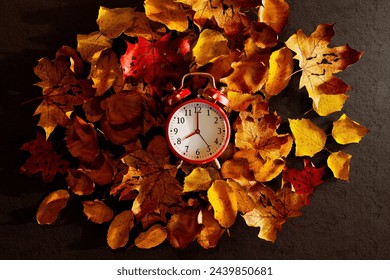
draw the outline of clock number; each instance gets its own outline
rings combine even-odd
[[[178,128],[174,128],[173,130],[176,135],[178,132]]]
[[[188,152],[189,148],[188,144],[186,147],[185,145],[185,151]]]
[[[215,117],[215,120],[214,124],[218,124],[218,119],[219,121],[218,117]]]
[[[201,113],[202,109],[201,107],[195,107],[195,113]]]
[[[218,128],[218,134],[221,134],[222,132],[222,128]]]
[[[184,124],[185,122],[185,118],[183,117],[181,117],[176,120],[178,120],[178,124]]]
[[[200,150],[198,148],[195,153],[197,154],[195,155],[200,155]]]
[[[210,116],[210,110],[208,108],[207,112],[207,116]]]
[[[207,148],[207,152],[210,152],[211,150],[210,145],[208,145]]]
[[[181,143],[181,138],[177,138],[177,144],[180,145]]]
[[[191,114],[191,110],[189,110],[185,109],[185,116],[193,116]],[[184,121],[183,122],[184,124]]]
[[[219,144],[218,138],[216,138],[214,142],[215,144]]]

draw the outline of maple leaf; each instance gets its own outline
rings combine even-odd
[[[23,145],[20,149],[30,153],[31,157],[27,159],[27,160],[20,170],[21,173],[30,176],[37,173],[41,172],[44,182],[51,182],[54,180],[57,173],[64,174],[69,166],[69,162],[61,158],[57,153],[52,146],[51,140],[46,140],[45,136],[37,130],[36,139],[28,142]]]
[[[188,72],[189,61],[186,60],[185,56],[190,50],[190,44],[189,39],[178,38],[174,39],[171,38],[171,33],[169,33],[154,42],[150,42],[142,37],[138,37],[138,43],[134,44],[127,42],[127,48],[126,53],[122,56],[120,60],[122,67],[123,73],[125,77],[133,77],[137,79],[142,79],[146,82],[154,86],[161,85],[165,85],[167,78],[178,80],[184,73]]]
[[[150,20],[159,22],[164,24],[171,30],[175,30],[179,32],[185,32],[188,28],[188,19],[193,14],[191,10],[178,3],[173,0],[157,1],[159,0],[145,0],[144,4],[145,8],[145,14]]]
[[[171,245],[175,248],[184,248],[188,246],[192,242],[196,239],[201,229],[201,226],[198,222],[198,217],[200,210],[189,207],[185,207],[179,212],[173,215],[169,220],[167,225],[168,235],[168,239]]]
[[[344,144],[359,143],[364,136],[368,133],[368,129],[365,127],[347,117],[344,113],[337,121],[333,122],[332,135],[336,142],[340,144]]]
[[[281,230],[283,225],[289,217],[290,218],[297,217],[302,215],[300,211],[301,208],[306,205],[306,199],[307,195],[302,195],[295,193],[288,187],[284,186],[275,193],[269,188],[262,187],[262,196],[261,200],[253,210],[243,215],[244,219],[248,226],[255,227],[260,227],[260,231],[258,237],[267,241],[276,242],[277,232]]]
[[[87,216],[88,220],[92,221],[92,222],[97,224],[101,224],[105,222],[109,222],[114,216],[113,210],[109,207],[102,201],[97,199],[93,200],[95,201],[84,201],[82,202],[84,215],[85,214]]]
[[[308,156],[312,157],[319,152],[325,147],[326,141],[326,135],[324,131],[308,119],[289,119],[290,126],[294,139],[296,147],[295,156]]]
[[[325,166],[320,167],[316,168],[314,164],[307,159],[304,159],[304,166],[302,170],[291,168],[286,167],[283,171],[283,180],[290,183],[297,194],[311,194],[315,187],[323,183],[323,177],[325,173]]]
[[[157,246],[167,239],[168,234],[166,228],[159,224],[155,224],[149,228],[146,232],[142,232],[135,240],[135,246],[139,248],[145,249],[149,249]]]
[[[110,224],[107,235],[107,242],[111,249],[117,249],[125,246],[128,242],[129,238],[129,234],[131,230],[134,226],[134,216],[131,210],[125,210],[115,216],[115,217]]]
[[[337,152],[335,152],[330,154],[327,160],[327,164],[333,173],[335,178],[336,178],[348,181],[349,179],[350,163],[352,156],[352,155],[346,153],[341,151]]]
[[[99,32],[92,32],[94,33],[86,34],[78,34],[77,37],[77,50],[80,54],[84,61],[91,62],[93,57],[95,54],[104,50],[109,49],[112,47],[112,40],[105,36]]]
[[[341,109],[344,101],[346,100],[345,93],[351,88],[341,80],[333,75],[346,69],[347,67],[356,62],[361,58],[362,52],[351,49],[348,44],[344,46],[329,48],[328,45],[334,34],[333,25],[325,24],[321,24],[317,28],[308,38],[301,29],[298,32],[290,37],[286,42],[287,47],[296,53],[295,59],[299,59],[299,66],[302,70],[302,75],[300,81],[300,88],[305,86],[309,94],[309,96],[313,101],[313,108],[321,115],[327,115]],[[333,95],[332,99],[325,105],[321,98],[325,95]]]
[[[262,0],[262,5],[259,10],[259,18],[260,22],[264,22],[265,23],[274,29],[277,34],[280,34],[287,23],[290,13],[289,4],[284,0]]]
[[[75,106],[83,104],[83,102],[93,94],[93,91],[90,82],[86,80],[79,80],[75,78],[75,74],[70,68],[71,64],[68,58],[59,54],[55,59],[51,60],[45,57],[38,61],[38,65],[34,67],[34,72],[42,81],[34,84],[42,88],[43,100],[34,113],[34,115],[40,115],[40,119],[38,125],[45,129],[47,139],[57,125],[65,127],[70,120],[66,114],[73,111]]]
[[[36,216],[37,222],[40,224],[53,224],[57,219],[60,213],[67,203],[69,198],[69,193],[65,190],[58,190],[51,193],[40,203]]]
[[[124,157],[122,160],[131,168],[139,170],[142,178],[140,184],[139,192],[133,204],[132,210],[136,216],[142,218],[148,213],[157,209],[161,209],[165,211],[171,211],[183,203],[181,197],[182,191],[182,187],[175,178],[177,167],[168,163],[169,154],[167,153],[163,155],[158,153],[143,151],[145,150],[138,150],[133,153]],[[159,137],[160,141],[168,145],[163,137]]]

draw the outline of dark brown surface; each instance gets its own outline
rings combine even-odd
[[[21,145],[34,137],[36,119],[31,117],[37,103],[21,103],[39,95],[39,89],[31,85],[36,81],[32,69],[38,59],[44,56],[54,57],[56,50],[63,45],[76,46],[76,33],[87,33],[97,30],[96,19],[99,5],[110,7],[134,6],[137,1],[53,0],[10,1],[0,0],[0,56],[1,77],[0,108],[1,131],[0,136],[0,259],[390,259],[390,253],[390,164],[389,160],[390,134],[389,124],[390,68],[390,2],[386,0],[363,1],[359,0],[312,0],[292,1],[290,22],[281,39],[285,40],[300,27],[309,35],[319,23],[336,23],[336,34],[332,44],[337,45],[348,43],[357,50],[364,50],[365,54],[359,62],[340,75],[347,83],[353,86],[344,111],[351,117],[370,128],[371,132],[359,145],[351,145],[346,150],[353,154],[350,183],[330,181],[316,190],[310,206],[305,209],[303,217],[288,220],[274,245],[257,238],[258,228],[248,228],[240,217],[231,229],[231,237],[224,236],[216,249],[204,250],[195,244],[184,250],[175,250],[166,245],[150,250],[129,249],[113,251],[105,243],[106,228],[86,222],[80,205],[72,203],[59,222],[51,226],[38,226],[35,221],[35,213],[39,202],[48,190],[38,178],[28,178],[19,175],[18,170],[24,158],[18,149]],[[285,105],[287,111],[292,111],[286,97],[278,101]]]

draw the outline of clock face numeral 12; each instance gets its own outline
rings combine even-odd
[[[166,129],[166,134],[169,146],[172,151],[177,157],[190,163],[199,164],[210,162],[219,157],[226,148],[228,144],[230,136],[230,125],[227,117],[224,111],[215,104],[203,99],[193,99],[180,105],[173,110],[169,116]]]

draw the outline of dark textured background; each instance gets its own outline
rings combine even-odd
[[[300,27],[309,35],[319,23],[335,23],[336,34],[332,42],[334,46],[349,43],[352,48],[365,51],[364,58],[339,76],[353,87],[344,110],[353,119],[370,128],[371,132],[359,145],[351,145],[345,150],[353,154],[350,182],[330,181],[317,188],[310,206],[305,208],[303,217],[288,220],[274,245],[257,238],[258,228],[248,228],[240,218],[231,229],[231,237],[224,236],[216,249],[204,250],[195,244],[184,250],[175,250],[166,245],[147,251],[131,248],[115,251],[109,249],[105,241],[106,228],[86,222],[80,205],[71,205],[59,222],[51,226],[38,226],[35,221],[35,213],[38,205],[47,189],[38,178],[27,178],[18,174],[18,170],[24,158],[18,150],[23,143],[34,138],[36,119],[31,117],[37,103],[21,104],[39,94],[39,89],[31,85],[36,81],[32,69],[38,59],[44,56],[54,57],[56,50],[63,45],[76,46],[76,33],[88,33],[97,30],[96,19],[99,5],[114,7],[135,6],[138,1],[56,0],[0,0],[0,64],[1,70],[0,83],[0,140],[0,259],[212,259],[390,259],[390,187],[389,136],[390,54],[390,2],[386,0],[310,0],[292,1],[290,22],[281,39],[285,40]]]

